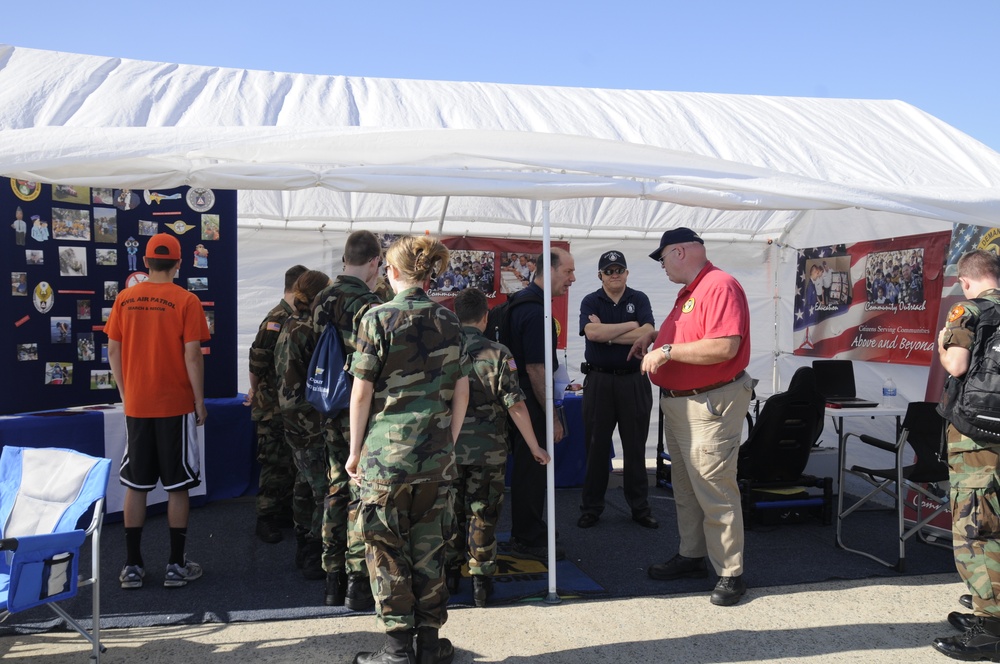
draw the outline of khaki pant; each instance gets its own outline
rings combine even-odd
[[[745,373],[739,380],[709,392],[689,397],[661,397],[660,406],[664,415],[664,438],[671,461],[671,474],[680,541],[679,553],[686,557],[697,558],[707,556],[719,576],[736,576],[743,573],[744,534],[740,495],[737,480],[738,451],[752,390],[752,379]]]

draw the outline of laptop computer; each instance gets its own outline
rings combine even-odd
[[[844,408],[869,408],[879,406],[876,402],[857,397],[852,360],[814,360],[812,364],[818,388],[825,398],[828,406]]]

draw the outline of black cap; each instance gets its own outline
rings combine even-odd
[[[692,230],[685,227],[680,227],[663,232],[658,249],[648,255],[650,258],[659,261],[662,251],[666,246],[694,241],[703,244],[705,241]]]
[[[625,257],[621,252],[614,250],[601,254],[598,267],[599,271],[603,270],[607,267],[613,265],[618,265],[624,268],[627,268],[627,263]]]

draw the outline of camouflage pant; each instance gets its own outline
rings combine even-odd
[[[949,452],[949,460],[952,476],[951,496],[953,520],[952,529],[956,568],[972,594],[975,615],[1000,618],[1000,511],[1000,478],[997,474],[999,458],[996,448],[985,448],[974,451]]]
[[[307,539],[319,541],[322,536],[323,507],[328,485],[327,455],[324,435],[319,414],[313,411],[306,413],[283,414],[286,441],[291,449],[298,476],[295,506],[293,517],[298,531],[307,531]],[[303,491],[306,486],[309,492]]]
[[[496,571],[497,542],[495,535],[504,496],[504,466],[480,465],[458,465],[459,478],[454,483],[455,496],[454,503],[455,518],[452,538],[449,542],[447,561],[449,567],[459,567],[468,559],[470,575],[494,575]]]
[[[368,574],[365,559],[365,545],[357,515],[360,504],[359,490],[356,484],[352,484],[345,468],[349,452],[349,442],[346,438],[347,426],[346,417],[327,422],[328,430],[327,448],[328,460],[328,492],[325,500],[323,518],[323,568],[328,572],[344,568],[348,574]]]
[[[260,466],[260,471],[256,507],[257,517],[265,519],[277,519],[286,518],[291,514],[293,489],[297,473],[289,446],[285,442],[283,425],[280,416],[271,419],[256,421],[257,445],[257,460]]]
[[[425,627],[440,628],[446,621],[449,595],[444,577],[445,543],[449,537],[453,517],[451,482],[431,482],[395,485],[379,485],[364,481],[361,490],[360,520],[366,547],[366,559],[376,604],[376,612],[386,631]]]

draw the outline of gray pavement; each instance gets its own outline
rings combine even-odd
[[[550,662],[555,664],[655,662],[693,664],[724,662],[806,662],[923,663],[952,661],[929,647],[933,637],[955,633],[944,620],[949,611],[961,610],[956,600],[963,589],[956,573],[751,589],[740,604],[726,608],[711,606],[706,594],[602,600],[565,600],[556,605],[536,603],[499,607],[454,609],[442,633],[453,641],[458,651],[455,662]],[[223,664],[306,662],[310,664],[350,662],[357,650],[375,650],[383,640],[372,615],[322,619],[107,630],[103,639],[109,651],[101,659],[106,664],[142,662],[153,664],[204,662]],[[56,664],[87,661],[87,643],[71,632],[0,638],[0,660],[33,664]],[[192,601],[197,601],[197,590],[192,586]]]

